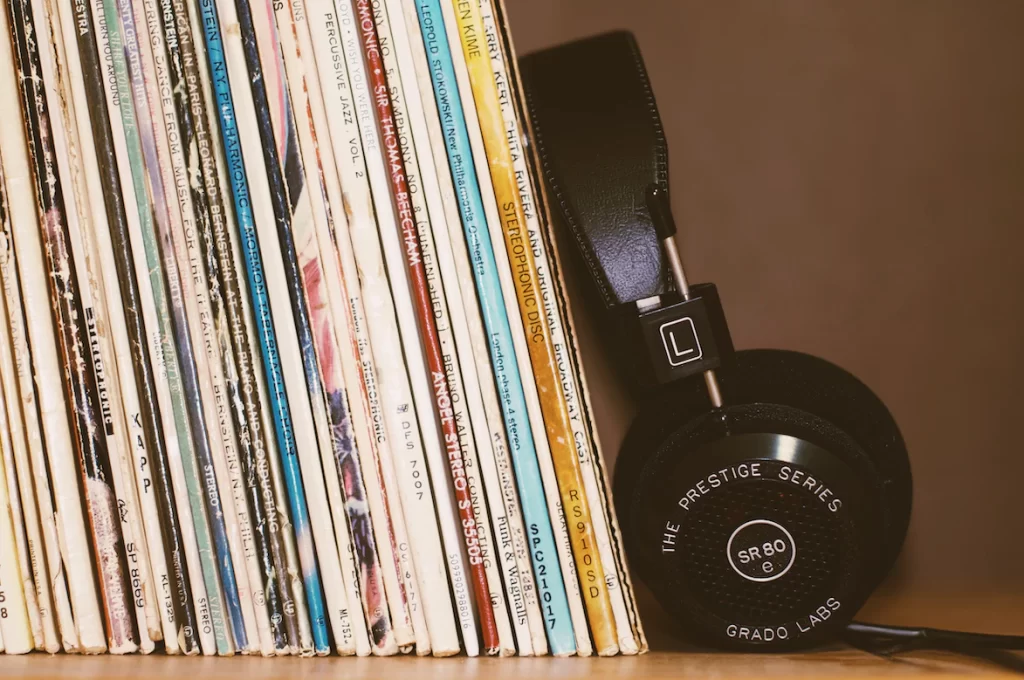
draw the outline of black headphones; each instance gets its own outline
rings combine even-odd
[[[784,350],[734,350],[717,291],[712,284],[688,285],[674,238],[675,229],[667,198],[667,147],[651,88],[633,36],[620,31],[525,56],[521,64],[538,154],[555,222],[576,246],[567,248],[589,274],[593,300],[617,361],[642,399],[639,415],[627,435],[616,466],[613,494],[631,568],[694,639],[718,646],[779,651],[841,638],[903,640],[913,645],[1020,647],[1018,638],[851,624],[853,617],[889,571],[904,541],[911,511],[912,483],[907,451],[895,421],[881,400],[853,375],[820,358]]]

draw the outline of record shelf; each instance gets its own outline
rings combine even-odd
[[[485,678],[489,680],[547,678],[597,680],[601,678],[819,678],[961,677],[1016,678],[1024,667],[1024,655],[1000,654],[984,659],[934,652],[907,653],[887,659],[840,646],[812,653],[767,655],[724,654],[683,648],[674,639],[673,630],[654,606],[646,606],[646,626],[653,650],[644,656],[607,659],[559,659],[545,658],[495,659],[339,658],[304,659],[216,658],[77,656],[58,655],[0,656],[0,680],[43,680],[53,678],[201,678],[205,680],[240,678],[251,680],[296,678],[302,676],[344,677],[348,680],[367,678],[413,678],[430,679]],[[862,612],[863,619],[898,624],[922,623],[1004,633],[1024,633],[1024,594],[947,594],[879,595]]]

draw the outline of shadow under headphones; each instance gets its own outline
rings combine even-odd
[[[903,544],[911,513],[912,481],[907,451],[895,420],[880,399],[853,375],[822,359],[789,350],[734,350],[719,297],[714,284],[689,285],[673,236],[675,231],[667,197],[667,146],[651,87],[633,36],[619,31],[524,56],[521,66],[536,147],[555,223],[575,246],[565,256],[581,261],[613,356],[641,398],[640,413],[626,437],[616,467],[613,491],[630,567],[694,639],[715,646],[767,651],[805,647],[839,639],[892,647],[1021,648],[1022,638],[851,623],[852,619],[891,568]]]

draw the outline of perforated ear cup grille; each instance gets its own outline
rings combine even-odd
[[[897,424],[886,406],[872,390],[850,373],[824,359],[797,352],[778,350],[749,350],[737,353],[737,362],[729,370],[731,378],[726,398],[728,403],[752,403],[763,402],[787,405],[818,416],[851,436],[871,461],[882,483],[881,500],[885,508],[885,526],[879,539],[883,568],[876,577],[876,584],[885,574],[900,550],[908,527],[912,503],[912,477],[906,447]]]
[[[739,483],[728,492],[711,495],[694,510],[680,536],[680,544],[687,547],[678,554],[682,576],[700,604],[727,620],[757,622],[763,625],[779,625],[791,620],[793,611],[813,610],[840,588],[843,559],[856,560],[857,542],[838,517],[808,497],[792,493],[791,485],[779,482],[750,481]],[[784,577],[771,581],[752,581],[742,577],[725,557],[729,541],[738,526],[760,518],[769,518],[792,534],[793,543],[781,543],[783,556],[794,547],[796,556]],[[746,541],[755,547],[778,540],[771,533]],[[777,569],[786,568],[783,561]]]

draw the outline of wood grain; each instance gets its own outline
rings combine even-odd
[[[285,678],[300,675],[340,675],[353,679],[415,676],[421,680],[487,677],[492,680],[557,677],[561,680],[613,677],[674,678],[874,678],[935,676],[945,678],[977,677],[994,678],[1020,677],[993,664],[940,653],[914,653],[890,662],[848,649],[814,654],[765,656],[655,651],[641,657],[591,658],[479,658],[453,657],[438,659],[413,657],[284,659],[193,657],[90,657],[30,655],[0,658],[0,678],[48,679],[53,678],[179,678],[188,675],[213,680],[221,678]]]
[[[916,652],[885,659],[840,645],[816,652],[779,655],[726,654],[692,649],[680,644],[672,627],[656,609],[647,606],[645,621],[654,652],[641,656],[609,658],[417,658],[411,657],[367,658],[265,659],[253,657],[218,658],[149,656],[136,657],[46,655],[0,656],[0,679],[44,680],[51,678],[200,678],[207,680],[242,678],[249,680],[292,678],[300,675],[342,676],[349,680],[415,676],[418,680],[485,677],[489,680],[544,678],[558,678],[562,680],[612,678],[811,678],[968,677],[1003,678],[1020,677],[1010,668],[1024,668],[1024,655],[1003,654],[998,662],[937,652]],[[977,594],[960,593],[925,597],[888,596],[876,598],[865,607],[861,619],[878,622],[953,627],[975,631],[1024,634],[1023,597],[997,593]]]

